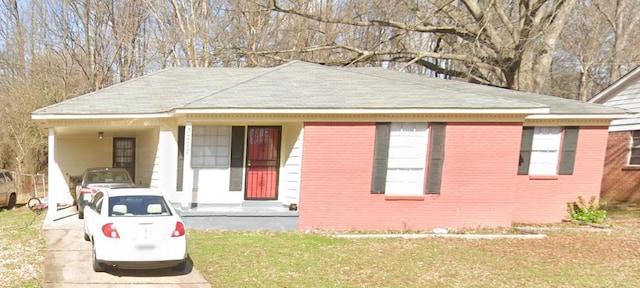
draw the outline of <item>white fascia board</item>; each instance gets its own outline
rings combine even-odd
[[[463,114],[526,114],[549,113],[550,108],[522,108],[512,109],[486,108],[475,109],[453,108],[440,108],[412,109],[393,108],[385,109],[248,109],[245,108],[241,109],[176,109],[175,114],[246,114],[250,113],[263,114],[277,114],[281,115],[294,114],[323,115],[321,114],[344,115],[381,114]]]
[[[621,126],[636,125],[640,125],[640,118],[636,117],[630,118],[632,117],[630,117],[626,118],[613,120],[611,126]]]
[[[621,125],[615,124],[611,124],[609,127],[609,132],[614,132],[631,131],[640,130],[640,123],[630,123],[628,124],[619,124]]]
[[[171,117],[175,113],[168,113],[163,113],[137,114],[84,114],[80,115],[66,114],[57,114],[53,115],[49,114],[40,114],[32,115],[32,120],[64,120],[87,119],[138,119],[161,118],[167,118]]]
[[[621,114],[542,114],[530,115],[524,118],[527,120],[546,120],[563,119],[561,120],[568,119],[601,119],[605,120],[619,119],[629,118],[633,116],[632,114],[619,113]]]

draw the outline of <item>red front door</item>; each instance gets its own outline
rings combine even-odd
[[[267,127],[256,126],[252,127],[248,127],[247,150],[247,161],[246,165],[247,169],[245,199],[248,200],[275,200],[278,198],[277,191],[280,144],[281,127]]]

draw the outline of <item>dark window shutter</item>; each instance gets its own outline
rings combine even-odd
[[[523,127],[519,159],[518,168],[518,175],[527,175],[529,172],[530,161],[532,149],[532,145],[534,132],[534,127]]]
[[[184,152],[185,130],[185,126],[179,126],[178,129],[178,145],[177,172],[176,191],[182,191],[183,180],[184,156]]]
[[[178,155],[179,159],[184,159],[184,150],[185,130],[185,126],[179,126],[178,129]]]
[[[565,127],[564,132],[562,151],[561,158],[560,168],[559,175],[572,175],[573,173],[575,161],[577,144],[578,138],[579,127],[571,126],[573,127]]]
[[[232,129],[231,150],[230,173],[230,182],[229,191],[241,191],[243,182],[243,160],[244,148],[245,126],[233,126]]]
[[[445,153],[445,147],[446,123],[431,123],[431,135],[428,170],[427,181],[427,194],[439,194],[441,187],[442,170]]]
[[[374,148],[374,158],[371,188],[371,194],[384,194],[385,192],[386,180],[388,164],[389,145],[390,135],[390,129],[391,123],[376,123],[376,128]]]

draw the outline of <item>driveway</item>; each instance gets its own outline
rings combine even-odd
[[[189,287],[212,287],[193,266],[191,260],[184,271],[173,271],[169,269],[161,269],[144,271],[136,270],[107,270],[107,272],[97,273],[91,269],[91,243],[83,240],[83,220],[78,220],[75,208],[67,208],[68,211],[59,211],[60,216],[51,224],[45,224],[42,231],[46,241],[45,266],[43,287]]]

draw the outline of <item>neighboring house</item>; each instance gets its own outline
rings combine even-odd
[[[272,68],[170,68],[34,111],[32,117],[49,135],[49,188],[54,202],[69,189],[68,176],[79,175],[86,167],[111,165],[130,168],[138,185],[161,188],[174,203],[186,211],[194,206],[240,205],[265,201],[284,207],[295,203],[299,208],[298,229],[363,230],[421,230],[439,227],[485,227],[508,226],[515,222],[538,223],[558,222],[567,217],[566,203],[599,195],[608,129],[611,120],[625,116],[624,110],[566,99],[391,71],[379,68],[337,68],[295,61]]]
[[[632,117],[615,120],[611,123],[603,176],[601,196],[603,200],[614,202],[631,202],[640,203],[640,114],[636,114]],[[603,104],[607,106],[626,109],[635,113],[640,112],[640,67],[638,67],[593,97],[588,102]]]

